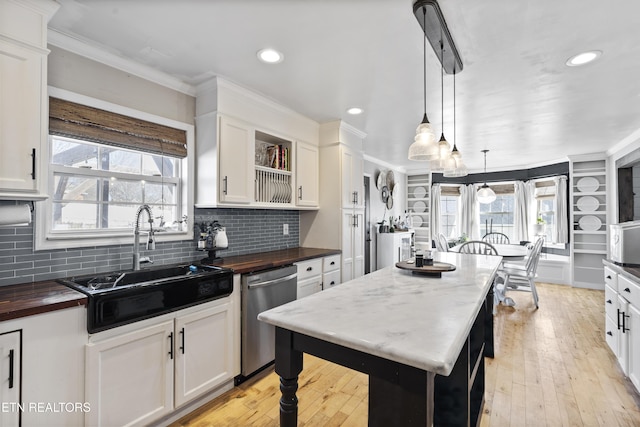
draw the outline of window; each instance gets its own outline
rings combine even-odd
[[[440,231],[448,238],[452,239],[460,237],[460,232],[457,227],[458,221],[458,216],[459,196],[448,195],[446,196],[441,196],[440,223]]]
[[[555,185],[553,180],[536,181],[535,195],[536,205],[536,224],[542,229],[540,233],[545,235],[545,246],[555,243],[553,240],[553,232],[556,220],[555,215],[556,210],[555,201]]]
[[[514,193],[508,194],[497,194],[495,201],[489,204],[479,204],[480,220],[480,237],[484,236],[487,232],[499,232],[503,233],[509,237],[510,241],[515,241],[514,218]]]
[[[149,204],[157,221],[156,225],[171,225],[181,220],[181,207],[178,203],[180,196],[180,161],[174,158],[125,149],[57,136],[51,136],[51,172],[53,180],[52,209],[52,231],[57,232],[72,230],[132,230],[137,208],[143,204]]]
[[[43,185],[50,197],[36,208],[35,250],[122,244],[131,244],[136,211],[142,204],[147,204],[153,209],[154,227],[163,227],[166,232],[155,235],[159,241],[192,239],[193,231],[185,220],[193,216],[193,167],[193,157],[189,151],[193,146],[194,126],[50,87],[49,145],[41,157],[47,160],[43,175]],[[140,225],[147,225],[146,216]]]

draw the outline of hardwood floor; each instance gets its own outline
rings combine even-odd
[[[604,291],[586,290],[559,285],[539,284],[540,308],[536,311],[529,293],[512,292],[508,294],[518,303],[515,307],[499,307],[494,326],[496,358],[486,360],[486,386],[484,411],[480,426],[640,426],[640,397],[631,384],[623,375],[604,339]],[[367,379],[365,375],[305,354],[304,368],[299,381],[299,426],[367,426]],[[272,369],[234,389],[195,412],[174,423],[173,427],[235,426],[279,426],[279,380]]]

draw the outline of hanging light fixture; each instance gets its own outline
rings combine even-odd
[[[493,190],[489,187],[486,182],[478,189],[477,194],[477,198],[479,202],[483,204],[487,204],[491,203],[496,199],[496,195]],[[489,150],[485,149],[480,151],[484,153],[484,171],[486,175],[486,154]]]
[[[456,79],[456,72],[455,65],[454,63],[453,74],[453,111],[454,115],[453,120],[453,135],[454,145],[451,154],[445,163],[443,174],[444,177],[462,177],[468,175],[468,170],[462,159],[461,154],[457,148],[456,127],[456,87],[455,83]]]
[[[424,82],[424,114],[422,122],[418,125],[414,139],[414,141],[409,148],[408,155],[408,160],[422,160],[422,161],[434,159],[438,153],[438,146],[435,141],[434,133],[430,123],[427,117],[426,108],[426,35],[423,38],[423,46],[424,60],[423,64],[424,70],[423,76]],[[426,6],[423,6],[423,27],[426,27]]]
[[[443,78],[444,72],[444,67],[441,67],[441,136],[438,145],[437,157],[430,162],[430,167],[433,172],[443,172],[448,159],[451,157],[451,147],[444,135],[444,82]],[[441,35],[440,45],[441,51],[441,64],[444,60],[444,47]]]

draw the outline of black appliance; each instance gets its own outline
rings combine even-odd
[[[174,311],[230,295],[233,291],[233,270],[219,267],[186,264],[134,271],[109,273],[100,275],[74,276],[57,281],[88,296],[87,317],[87,329],[90,334]]]

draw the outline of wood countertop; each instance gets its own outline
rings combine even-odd
[[[53,311],[76,306],[87,304],[87,297],[83,294],[56,282],[55,280],[44,281],[6,286],[0,287],[0,321],[4,321]],[[298,247],[294,248],[237,256],[225,257],[221,263],[215,263],[215,265],[233,269],[235,273],[243,274],[286,265],[296,262],[341,253],[341,250]]]
[[[315,258],[338,254],[340,254],[341,250],[331,249],[299,247],[251,254],[226,257],[221,253],[223,260],[222,262],[215,262],[214,265],[232,269],[235,273],[244,274],[291,264],[297,262]]]
[[[67,287],[52,280],[46,281],[14,285],[0,287],[0,321],[4,321],[24,317],[87,304],[87,297],[83,294]]]

